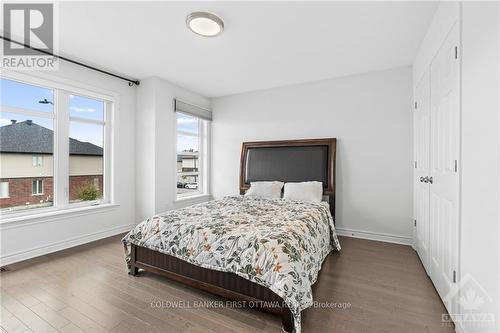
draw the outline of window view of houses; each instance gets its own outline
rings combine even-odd
[[[13,118],[10,125],[0,126],[0,190],[0,209],[5,210],[14,210],[45,207],[53,205],[53,172],[54,168],[53,149],[53,131],[37,124],[31,120],[18,122]],[[70,138],[69,198],[70,202],[77,202],[85,200],[96,200],[102,197],[103,189],[103,148],[88,142],[83,142]]]
[[[183,151],[177,153],[177,171],[178,175],[177,184],[177,192],[178,194],[194,192],[198,190],[198,166],[199,160],[197,151]]]
[[[180,113],[176,113],[177,121],[177,195],[184,196],[200,192],[200,171],[199,166],[200,162],[199,147],[200,120],[198,118]]]
[[[0,121],[0,211],[5,212],[54,206],[54,144],[56,136],[54,131],[53,94],[52,90],[5,79],[1,79],[2,105]],[[69,204],[85,201],[98,200],[103,197],[103,168],[104,106],[102,101],[72,95],[68,96],[70,121],[69,134],[68,187],[65,191]]]

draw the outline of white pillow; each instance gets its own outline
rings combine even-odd
[[[310,181],[311,182],[289,183],[284,184],[284,194],[283,198],[287,199],[305,201],[318,202],[322,202],[323,192],[323,186],[322,182]]]
[[[269,198],[281,198],[281,191],[283,187],[284,183],[277,181],[262,181],[258,182],[251,182],[251,186],[245,194],[245,196],[249,196]]]

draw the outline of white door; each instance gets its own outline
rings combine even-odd
[[[416,239],[415,243],[418,254],[428,274],[430,275],[429,266],[429,189],[430,186],[427,180],[430,174],[430,76],[428,70],[423,76],[415,89],[414,131],[414,194],[414,220],[416,231],[415,233]]]
[[[445,297],[454,283],[458,262],[459,212],[459,178],[458,174],[459,146],[459,70],[458,52],[459,34],[458,24],[455,24],[433,60],[431,64],[431,93],[430,97],[431,105],[430,165],[430,175],[432,181],[429,186],[430,194],[430,276],[441,298]],[[444,303],[448,310],[452,312],[451,304]]]

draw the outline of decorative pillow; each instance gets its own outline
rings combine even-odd
[[[284,194],[283,198],[287,199],[305,201],[317,202],[321,202],[323,197],[323,186],[322,182],[310,181],[311,182],[289,183],[284,184]]]
[[[262,181],[258,182],[251,182],[250,187],[245,194],[245,196],[251,196],[269,198],[281,198],[281,191],[283,187],[284,183],[277,181]]]

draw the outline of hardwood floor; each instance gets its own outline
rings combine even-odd
[[[2,332],[223,332],[281,332],[281,323],[279,318],[256,310],[221,307],[225,300],[152,274],[142,273],[135,277],[127,275],[120,236],[107,239],[9,266],[9,271],[0,274],[1,299],[1,321]],[[303,332],[363,333],[394,332],[454,332],[454,328],[441,326],[441,316],[445,310],[414,251],[407,246],[342,237],[340,241],[343,249],[340,253],[334,252],[327,257],[314,288],[315,301],[323,303],[323,307],[310,308],[303,311],[302,322]],[[206,305],[212,302],[210,307],[199,307],[202,302]],[[334,303],[347,306],[333,308]]]

